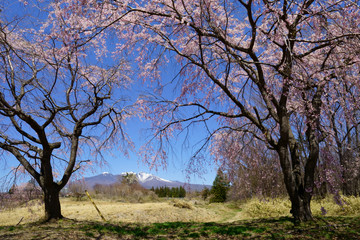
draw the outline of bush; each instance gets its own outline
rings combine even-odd
[[[289,200],[284,198],[266,199],[261,199],[255,198],[247,201],[242,207],[244,214],[251,218],[266,218],[273,217],[290,216],[290,212],[291,204]]]
[[[206,187],[201,191],[201,196],[203,200],[206,200],[210,194],[210,190]]]
[[[184,201],[180,201],[177,200],[173,201],[173,206],[175,207],[189,209],[193,209],[193,207],[188,203]]]
[[[360,211],[360,197],[348,196],[340,196],[340,198],[328,195],[323,199],[316,200],[312,201],[312,211],[314,215],[339,216],[359,215]]]

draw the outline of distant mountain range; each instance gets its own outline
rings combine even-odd
[[[137,173],[131,172],[123,173],[118,175],[114,175],[107,172],[91,177],[87,177],[82,180],[87,188],[93,188],[97,184],[109,185],[117,182],[121,182],[123,176],[129,173],[135,174],[138,180],[139,184],[145,188],[150,189],[153,187],[155,188],[160,187],[164,187],[166,186],[170,188],[174,187],[178,187],[182,186],[187,190],[196,191],[200,191],[206,187],[211,189],[211,185],[193,184],[185,183],[177,181],[172,181],[164,179],[148,173],[142,172]]]

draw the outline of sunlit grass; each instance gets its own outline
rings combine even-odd
[[[106,220],[110,222],[139,223],[153,223],[171,221],[179,221],[186,222],[195,221],[199,222],[218,221],[222,218],[216,211],[207,209],[200,206],[193,206],[192,202],[170,200],[159,202],[137,203],[127,203],[105,200],[99,200],[95,199],[96,205],[104,216]],[[85,200],[81,201],[76,201],[73,199],[63,198],[61,201],[62,213],[64,217],[76,220],[87,221],[103,221],[90,201]],[[14,209],[10,211],[4,211],[0,212],[0,226],[17,224],[22,217],[23,219],[21,223],[27,223],[39,220],[43,217],[44,213],[43,206],[34,206],[30,207],[23,207]]]
[[[290,212],[291,204],[289,198],[263,199],[259,199],[256,198],[249,200],[245,203],[241,204],[243,218],[263,218],[282,217],[291,216]],[[312,200],[311,205],[311,209],[314,216],[322,216],[325,212],[321,210],[323,208],[326,212],[326,216],[360,216],[360,197],[351,197],[341,196],[342,206],[336,203],[333,196],[328,196],[323,199],[316,199]]]
[[[356,197],[352,196],[348,197],[344,196],[341,196],[342,205],[336,204],[333,197],[329,196],[324,199],[320,200],[316,200],[312,201],[312,208],[311,208],[314,215],[318,216],[322,215],[321,208],[322,206],[326,211],[326,216],[359,216],[360,214],[360,197]]]
[[[111,200],[94,199],[97,205],[107,221],[103,221],[89,200],[77,201],[67,198],[61,199],[63,214],[67,219],[45,223],[37,222],[44,215],[43,206],[21,207],[8,211],[0,211],[0,239],[143,239],[264,239],[360,239],[360,198],[342,198],[346,205],[338,206],[331,196],[321,200],[313,200],[312,209],[316,221],[303,223],[298,226],[294,225],[289,212],[290,208],[290,203],[286,198],[265,200],[253,199],[240,203],[231,202],[227,203],[215,203],[209,204],[203,200],[168,199],[155,202],[141,203],[127,203]],[[321,206],[327,210],[327,216],[322,216]],[[22,224],[16,225],[22,217]]]
[[[113,200],[103,200],[95,199],[96,204],[108,222],[115,223],[147,223],[180,222],[216,222],[220,223],[235,222],[240,220],[266,218],[291,217],[290,210],[290,202],[286,197],[274,199],[253,199],[240,203],[213,203],[209,204],[201,200],[164,200],[155,202],[137,203],[126,203]],[[325,216],[360,216],[360,198],[350,197],[342,197],[344,204],[341,206],[336,204],[333,198],[330,196],[321,200],[314,199],[311,204],[312,212],[315,217],[322,216],[322,206],[327,212]],[[102,221],[92,203],[86,199],[79,201],[69,198],[61,198],[62,213],[64,217],[80,221]],[[29,207],[25,206],[5,211],[0,211],[0,226],[16,225],[22,219],[21,224],[33,222],[40,220],[44,214],[44,207],[36,204]]]
[[[277,217],[290,216],[290,212],[291,204],[286,198],[282,199],[278,198],[274,199],[261,199],[253,198],[241,205],[243,217],[246,219],[251,218],[266,218]]]
[[[40,203],[40,202],[36,201],[36,202],[29,203],[28,205],[20,206],[16,208],[2,211],[0,211],[0,226],[12,225],[16,225],[20,222],[21,224],[33,222],[39,220],[44,214],[43,207]]]

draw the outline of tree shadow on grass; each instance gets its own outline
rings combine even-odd
[[[205,223],[189,222],[170,222],[146,224],[126,223],[109,223],[99,222],[70,220],[68,219],[50,223],[36,223],[19,226],[9,226],[0,228],[0,239],[33,239],[110,239],[213,239],[360,239],[360,217],[325,217],[317,218],[315,222],[304,223],[297,226],[294,225],[291,218],[287,217],[275,218],[246,220],[229,223],[221,223],[209,222]]]
[[[113,225],[115,224],[105,224],[93,223],[85,225],[80,229],[88,233],[95,231],[99,233],[105,232],[117,235],[118,237],[131,236],[135,238],[148,239],[161,239],[178,238],[190,239],[192,238],[197,239],[201,238],[224,239],[235,238],[243,239],[249,237],[254,237],[263,235],[267,229],[265,226],[253,226],[249,223],[216,223],[212,222],[206,223],[184,222],[166,222],[164,223],[155,223],[147,225],[127,224]]]
[[[114,234],[119,237],[124,236],[130,236],[141,239],[167,239],[171,238],[198,239],[204,239],[208,238],[217,239],[306,239],[360,239],[360,217],[346,218],[338,217],[318,218],[313,222],[304,223],[297,226],[293,224],[292,218],[286,217],[281,218],[261,219],[233,222],[235,223],[220,223],[210,222],[206,223],[186,222],[175,222],[155,223],[146,225],[132,224],[121,224],[117,225],[109,224],[96,224],[86,225],[81,229],[84,231],[91,231],[106,232]]]

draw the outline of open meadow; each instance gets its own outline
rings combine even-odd
[[[91,202],[86,199],[79,201],[69,198],[61,198],[62,210],[65,219],[57,222],[41,223],[41,218],[43,214],[43,206],[36,204],[11,209],[0,212],[0,239],[190,239],[242,239],[246,238],[279,239],[360,239],[360,198],[343,198],[346,203],[342,206],[336,205],[331,198],[313,201],[312,208],[316,221],[296,226],[292,223],[289,211],[290,202],[284,199],[264,200],[253,199],[242,203],[214,203],[210,204],[201,200],[189,200],[171,199],[142,203],[129,203],[112,200],[105,200],[95,199],[96,204],[105,218],[106,222],[101,219]],[[324,208],[327,212],[324,217]]]
[[[253,1],[248,0],[0,0],[0,239],[306,239],[360,239],[360,0]],[[159,172],[159,177],[145,172],[137,171]]]

